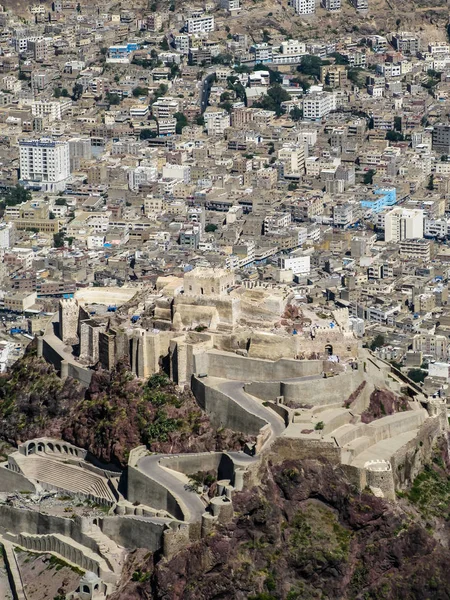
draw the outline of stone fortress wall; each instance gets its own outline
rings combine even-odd
[[[74,373],[86,382],[96,361],[109,370],[122,358],[127,358],[135,375],[146,378],[167,365],[172,379],[179,387],[190,386],[200,406],[209,414],[213,427],[226,427],[256,437],[256,443],[247,445],[246,453],[207,453],[171,456],[149,455],[143,446],[131,451],[127,472],[127,500],[116,499],[109,516],[99,520],[96,527],[112,543],[129,547],[141,544],[160,548],[169,557],[181,546],[210,533],[215,525],[233,518],[232,494],[257,482],[258,465],[264,456],[277,463],[290,458],[326,458],[343,469],[359,490],[369,486],[375,494],[395,501],[395,490],[408,486],[431,454],[434,443],[448,428],[445,403],[423,396],[420,388],[392,367],[360,348],[350,329],[347,309],[334,310],[331,323],[308,325],[308,319],[293,323],[290,330],[282,328],[281,321],[291,298],[284,288],[261,286],[235,286],[234,276],[227,271],[193,270],[182,278],[159,278],[152,301],[140,300],[139,306],[151,305],[151,317],[130,325],[131,303],[126,320],[115,320],[101,312],[93,316],[87,307],[91,300],[111,304],[113,296],[96,288],[69,302],[64,301],[39,346],[43,355],[57,366],[63,377]],[[368,407],[373,391],[387,389],[399,395],[407,388],[411,397],[406,411],[363,423],[360,415]],[[213,471],[218,479],[218,495],[212,499],[189,490],[188,476],[198,471]],[[11,459],[10,477],[24,477],[26,468],[21,460],[34,461],[34,456]],[[80,343],[80,357],[73,356],[71,344]],[[116,301],[128,306],[132,291]],[[97,476],[111,482],[108,473],[90,471]],[[27,478],[33,486],[30,469]]]

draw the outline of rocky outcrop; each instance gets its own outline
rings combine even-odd
[[[119,590],[110,600],[207,600],[226,598],[237,600],[317,599],[446,598],[450,598],[449,550],[435,539],[431,530],[418,518],[411,519],[411,506],[405,511],[369,494],[356,494],[339,469],[324,461],[316,460],[289,461],[276,466],[266,466],[260,474],[263,482],[262,487],[236,494],[233,501],[237,515],[231,524],[219,528],[217,532],[181,551],[168,561],[158,561],[154,555],[144,559],[138,552],[132,555]]]
[[[407,398],[403,396],[398,396],[389,390],[385,389],[376,389],[371,393],[369,405],[365,411],[361,415],[361,421],[364,423],[369,423],[377,419],[396,413],[411,410]]]
[[[37,357],[35,351],[31,349],[22,359],[16,362],[8,373],[0,376],[0,438],[16,445],[31,438],[45,436],[59,438],[75,404],[83,392],[77,381],[69,378],[63,382],[57,375],[53,367]]]
[[[31,350],[23,359],[17,361],[9,373],[0,377],[0,438],[14,445],[36,437],[60,438],[90,451],[96,458],[105,463],[125,467],[127,463],[129,452],[135,447],[145,443],[152,452],[171,453],[197,452],[221,450],[240,450],[250,438],[226,429],[214,429],[206,413],[202,411],[189,390],[179,392],[171,382],[163,376],[157,375],[146,381],[136,378],[123,362],[110,372],[99,369],[93,375],[90,386],[86,391],[72,378],[62,381],[53,368]]]

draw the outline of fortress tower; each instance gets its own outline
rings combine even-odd
[[[59,305],[59,334],[62,341],[67,344],[72,344],[78,342],[78,327],[79,309],[77,301],[74,299],[61,299]]]

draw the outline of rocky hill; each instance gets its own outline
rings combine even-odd
[[[414,485],[411,495],[400,499],[399,505],[389,504],[369,493],[357,494],[340,470],[321,460],[287,461],[275,467],[269,463],[261,469],[262,487],[239,493],[234,498],[236,517],[230,525],[224,526],[214,534],[180,552],[167,562],[137,551],[132,555],[120,589],[110,600],[301,600],[411,600],[416,599],[442,600],[450,598],[448,502],[448,464],[447,441],[442,447]],[[430,512],[430,504],[446,505],[445,513]],[[446,489],[445,495],[429,493],[431,481],[435,483],[435,490]]]
[[[15,445],[33,437],[45,436],[60,438],[87,449],[101,461],[123,467],[127,464],[129,450],[144,443],[154,452],[191,452],[227,449],[240,449],[248,438],[225,429],[217,430],[212,428],[208,417],[199,407],[190,391],[179,392],[164,376],[157,375],[146,381],[136,379],[123,363],[111,372],[99,370],[94,373],[90,386],[86,391],[74,380],[61,381],[52,367],[30,350],[26,356],[15,364],[9,373],[0,377],[0,438]]]

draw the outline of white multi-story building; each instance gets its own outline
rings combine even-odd
[[[273,54],[273,47],[268,44],[267,42],[256,44],[251,47],[251,52],[253,53],[255,62],[258,63],[271,62]]]
[[[303,174],[305,170],[305,147],[301,144],[285,144],[278,152],[278,158],[283,166],[283,176],[289,177],[290,176],[299,176]]]
[[[310,275],[310,255],[297,255],[293,253],[285,257],[279,257],[279,267],[284,270],[291,270],[294,276]]]
[[[179,112],[179,100],[176,98],[167,96],[160,98],[152,104],[152,110],[153,116],[157,119],[167,119],[172,117],[175,113]]]
[[[230,12],[236,12],[241,9],[240,8],[240,0],[220,0],[220,7]]]
[[[175,118],[169,118],[165,119],[157,119],[158,131],[158,135],[162,136],[173,135],[176,133],[176,124],[177,122]]]
[[[423,238],[424,230],[424,215],[423,210],[415,209],[406,209],[397,207],[385,213],[384,225],[385,229],[385,241],[390,242],[399,242],[408,239],[416,239]]]
[[[321,91],[319,92],[314,92],[305,96],[303,100],[303,115],[305,119],[312,120],[319,120],[321,119],[332,111],[336,109],[336,95],[333,93]]]
[[[149,183],[157,181],[158,177],[158,171],[155,167],[145,166],[140,166],[135,169],[128,171],[128,183],[130,191],[139,192],[139,186]]]
[[[174,44],[176,49],[180,52],[187,55],[189,53],[190,43],[190,39],[188,35],[184,34],[175,34],[173,37]]]
[[[191,179],[191,169],[189,165],[185,165],[169,164],[163,165],[162,174],[163,179],[176,179],[186,184],[189,184]]]
[[[214,31],[215,28],[214,17],[209,15],[206,15],[198,17],[194,17],[187,19],[186,27],[189,34],[208,33]]]
[[[315,0],[293,0],[293,6],[297,14],[306,15],[315,14],[316,7]]]
[[[39,187],[44,191],[64,191],[66,183],[70,176],[69,142],[65,141],[56,141],[50,138],[42,138],[38,140],[19,140],[20,176],[25,185]]]
[[[50,121],[58,120],[62,119],[64,114],[71,110],[72,103],[73,102],[69,99],[61,101],[33,101],[31,104],[32,116],[40,118],[48,117]]]
[[[13,223],[2,223],[0,226],[0,248],[4,249],[9,248],[14,245],[14,227]]]
[[[322,7],[331,12],[339,11],[341,8],[341,0],[322,0],[321,3]]]

